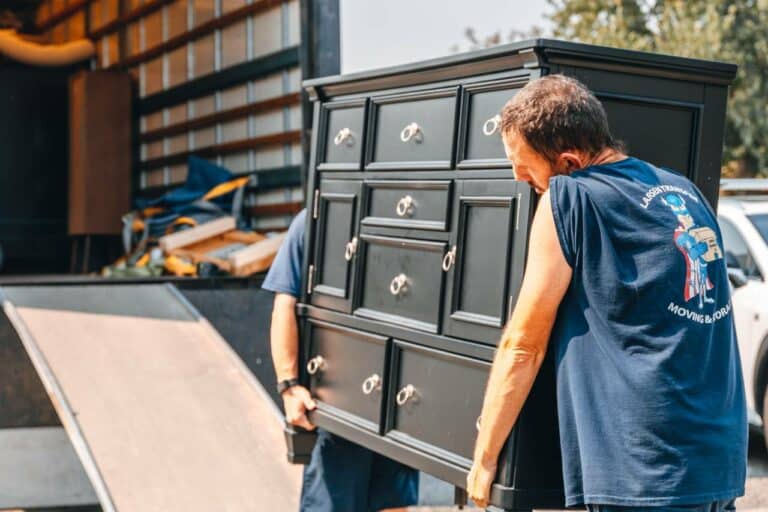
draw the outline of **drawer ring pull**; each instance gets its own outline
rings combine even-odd
[[[354,237],[351,241],[346,244],[345,251],[345,261],[351,261],[352,257],[356,252],[358,244],[358,238]]]
[[[483,131],[484,135],[489,136],[495,134],[498,130],[500,126],[501,122],[501,116],[498,114],[493,117],[485,121],[483,125]]]
[[[442,267],[443,271],[448,272],[455,261],[457,247],[458,246],[454,245],[451,250],[446,253],[442,261]]]
[[[417,143],[422,143],[422,128],[415,122],[411,122],[401,131],[400,138],[402,142],[408,142],[412,140]]]
[[[390,291],[392,295],[399,295],[406,288],[407,282],[407,276],[402,273],[393,278],[390,284]]]
[[[480,431],[481,425],[481,416],[478,416],[476,420],[475,425],[477,431]]]
[[[317,355],[308,361],[307,366],[307,372],[311,375],[315,375],[319,371],[325,369],[325,360],[321,355]]]
[[[396,396],[396,402],[398,406],[403,406],[410,399],[415,395],[415,388],[410,384],[407,385],[399,390]]]
[[[351,130],[345,127],[338,132],[334,138],[334,145],[338,146],[346,142],[346,146],[354,146],[354,137]]]
[[[381,377],[377,374],[373,374],[364,380],[362,387],[362,392],[366,395],[370,395],[375,389],[380,389],[381,385]]]
[[[412,213],[413,199],[410,195],[407,195],[401,198],[400,198],[396,206],[396,212],[398,216],[403,217]]]

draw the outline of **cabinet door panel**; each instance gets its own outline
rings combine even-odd
[[[321,408],[332,407],[335,413],[343,416],[364,427],[378,432],[380,427],[385,374],[386,337],[312,320],[308,324],[308,336],[307,369],[310,376],[310,390]]]
[[[482,401],[490,367],[490,363],[434,350],[398,340],[394,340],[391,371],[392,379],[389,396],[387,435],[416,448],[466,467],[470,467]]]
[[[444,324],[444,332],[448,335],[493,344],[497,343],[504,325],[514,305],[521,282],[527,242],[527,228],[530,217],[530,192],[528,186],[512,180],[464,180],[457,183],[457,192],[454,207],[454,219],[450,251],[453,257],[448,275]]]
[[[310,301],[314,305],[349,313],[351,307],[352,282],[355,263],[355,251],[348,249],[348,244],[355,248],[359,217],[359,210],[361,185],[360,181],[336,181],[329,180],[321,182],[317,207],[315,255],[313,260],[314,270],[310,277],[311,285]]]

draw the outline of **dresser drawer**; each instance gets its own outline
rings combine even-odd
[[[366,170],[389,169],[449,169],[452,165],[456,119],[457,89],[452,88],[412,95],[404,95],[382,98],[372,98],[371,103],[371,118],[368,132],[372,135],[367,145]]]
[[[458,168],[511,168],[511,164],[506,157],[500,132],[501,111],[508,100],[512,98],[526,82],[527,78],[522,83],[520,79],[466,86],[463,90],[461,123],[457,163]]]
[[[322,108],[322,117],[324,124],[324,130],[318,168],[320,170],[359,170],[361,165],[364,143],[365,111],[365,100],[357,100],[350,102],[337,102],[324,104]]]
[[[357,287],[359,291],[356,299],[358,306],[354,313],[360,316],[393,323],[434,333],[438,332],[440,312],[440,298],[442,294],[444,281],[444,273],[441,266],[446,247],[445,243],[360,234],[362,252],[361,261],[360,280]]]
[[[306,368],[310,378],[310,389],[320,408],[333,408],[334,412],[345,417],[349,420],[371,430],[379,432],[382,409],[382,391],[385,379],[385,371],[386,337],[313,320],[309,320],[308,327]]]
[[[365,181],[364,186],[364,205],[363,225],[421,229],[443,231],[447,230],[450,206],[451,181],[386,181]]]
[[[484,392],[490,369],[490,363],[415,345],[404,341],[394,340],[392,352],[390,397],[387,409],[389,414],[385,434],[403,443],[439,456],[461,466],[470,468],[477,432],[477,423],[481,411]]]

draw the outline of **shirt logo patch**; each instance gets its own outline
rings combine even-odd
[[[668,193],[662,196],[662,202],[671,209],[677,218],[678,225],[673,234],[674,243],[685,259],[686,267],[686,272],[683,295],[686,302],[697,299],[698,308],[702,309],[705,304],[710,304],[715,301],[706,294],[714,287],[707,274],[707,264],[722,258],[722,250],[718,243],[715,231],[710,227],[697,225],[693,217],[687,208],[685,200],[682,196],[676,193]]]

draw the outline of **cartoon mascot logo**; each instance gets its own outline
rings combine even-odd
[[[705,303],[711,303],[715,301],[707,296],[707,291],[715,288],[707,276],[707,264],[722,258],[722,252],[717,240],[716,233],[709,226],[697,227],[693,218],[686,206],[685,199],[676,193],[669,193],[662,197],[663,202],[668,206],[677,217],[678,225],[674,232],[674,243],[684,256],[686,264],[686,276],[683,294],[686,301],[690,301],[693,297],[698,297],[698,307],[701,309]]]

